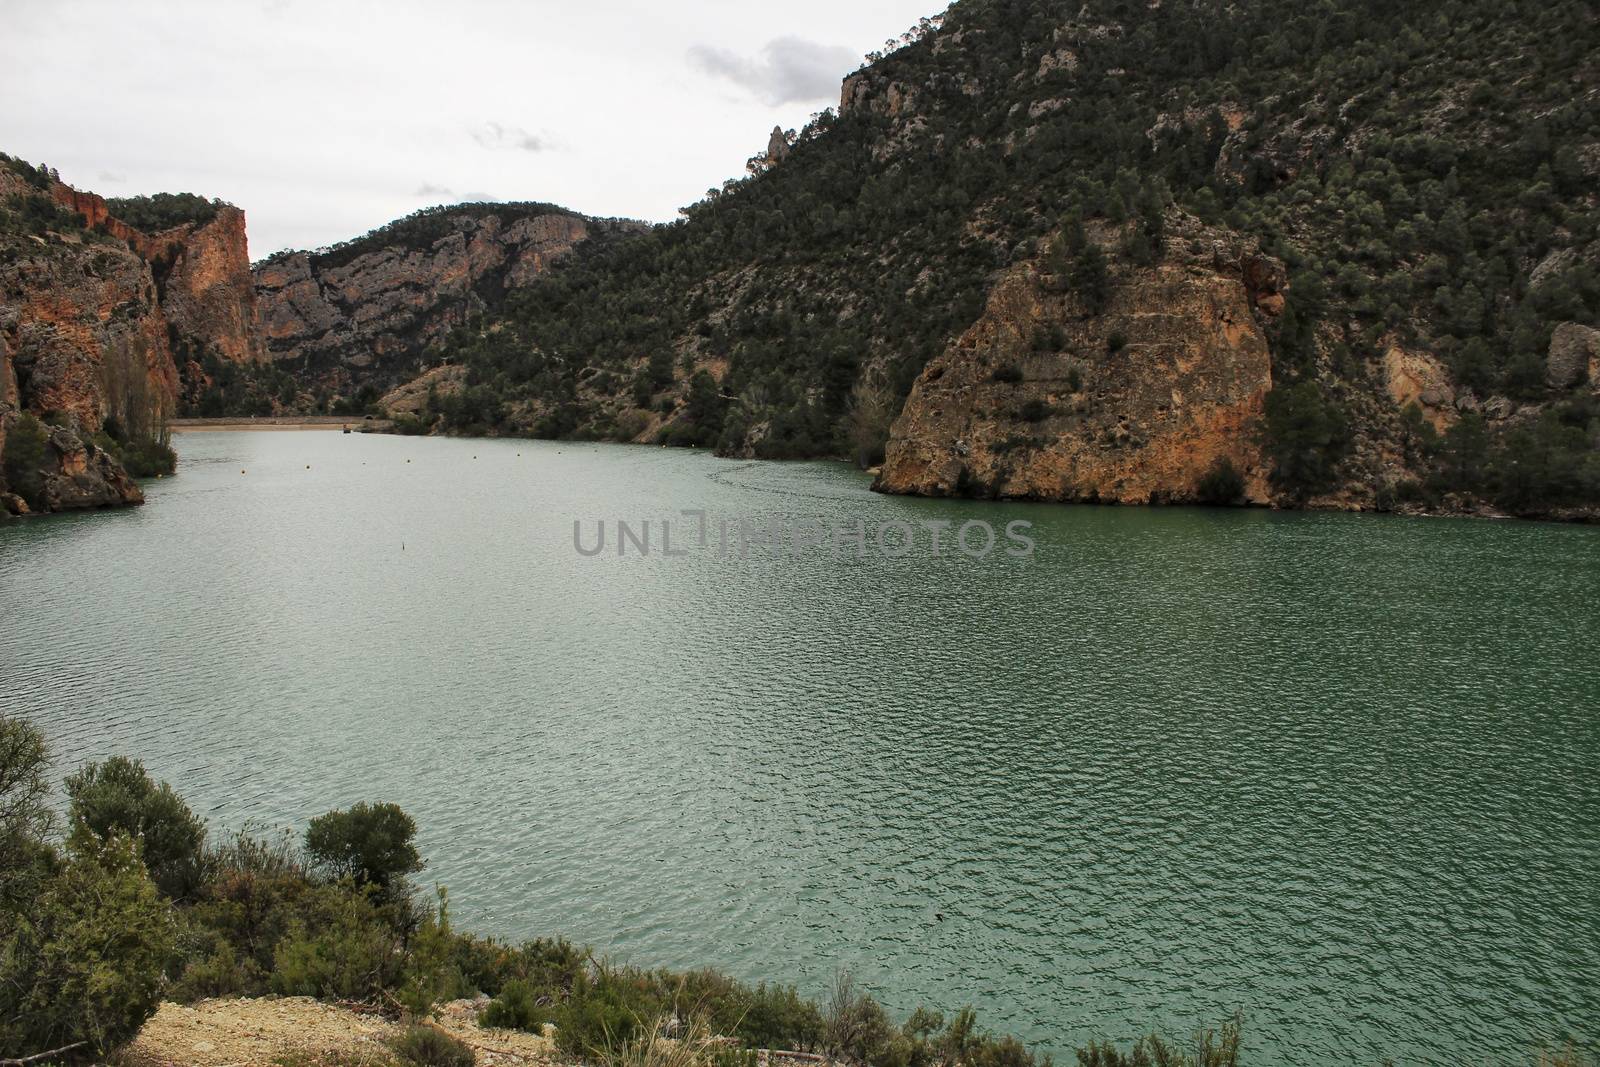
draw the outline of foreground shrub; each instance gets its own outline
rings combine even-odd
[[[0,939],[6,935],[7,916],[33,900],[42,881],[51,874],[52,851],[43,842],[53,823],[48,802],[48,750],[41,732],[23,720],[0,716]]]
[[[1237,1018],[1223,1025],[1220,1035],[1211,1029],[1194,1034],[1192,1049],[1186,1051],[1154,1035],[1138,1040],[1128,1053],[1122,1053],[1111,1043],[1101,1044],[1092,1040],[1088,1047],[1077,1051],[1078,1067],[1238,1067],[1241,1025]]]
[[[306,851],[315,862],[336,877],[353,877],[359,881],[387,888],[405,876],[422,870],[424,865],[413,843],[416,831],[415,823],[400,807],[389,803],[369,804],[362,802],[345,811],[333,811],[313,819],[306,834]]]
[[[437,1003],[473,993],[455,961],[455,937],[449,921],[447,891],[441,887],[438,891],[438,906],[436,912],[423,918],[409,940],[401,987],[396,997],[413,1018],[422,1018],[430,1014]]]
[[[510,1029],[538,1032],[546,1019],[547,1012],[540,1004],[540,998],[532,983],[524,979],[513,979],[506,983],[500,992],[480,1014],[478,1019],[479,1025],[487,1028]]]
[[[399,986],[404,966],[397,932],[384,922],[368,891],[356,891],[348,882],[315,889],[302,903],[287,932],[274,951],[270,987],[274,993],[329,999],[364,1001],[376,999],[385,991]]]
[[[537,985],[563,991],[570,989],[578,974],[587,966],[588,953],[564,939],[534,940],[515,947],[494,939],[455,934],[452,940],[453,962],[467,986],[491,996],[498,996],[510,981],[530,979]]]
[[[393,1041],[393,1048],[406,1063],[426,1067],[473,1067],[476,1061],[475,1053],[471,1047],[446,1033],[428,1026],[414,1026]]]
[[[775,1048],[810,1052],[821,1044],[824,1018],[814,1002],[802,998],[794,987],[762,983],[753,991],[749,991],[734,1033],[748,1046],[755,1048]]]
[[[70,802],[69,817],[73,839],[82,844],[105,841],[115,834],[124,834],[137,841],[145,864],[162,893],[173,898],[188,897],[200,882],[199,862],[205,835],[204,825],[165,781],[158,785],[148,775],[140,762],[116,756],[102,764],[90,763],[64,781]]]
[[[303,923],[316,890],[288,839],[269,841],[242,834],[229,839],[206,855],[202,864],[209,876],[192,906],[184,910],[180,942],[187,965],[170,995],[180,1002],[227,995],[260,995],[269,991],[269,977],[275,965],[275,950],[297,918]]]
[[[886,1012],[870,995],[857,990],[851,977],[845,972],[836,976],[829,998],[823,1029],[823,1048],[835,1056],[859,1063],[875,1062],[889,1045],[893,1031]]]
[[[611,1045],[605,1051],[603,1061],[613,1067],[748,1067],[747,1059],[725,1049],[701,1018],[694,1018],[681,1028],[674,1017],[657,1016],[632,1039]]]
[[[84,1042],[97,1054],[104,1054],[134,1036],[158,1006],[163,965],[173,948],[173,923],[131,840],[118,834],[103,844],[80,847],[19,921],[14,934],[0,954],[0,1048],[42,1051]]]

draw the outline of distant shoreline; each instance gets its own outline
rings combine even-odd
[[[389,420],[369,419],[361,417],[317,416],[292,416],[286,417],[242,418],[195,418],[170,420],[167,428],[174,433],[260,431],[344,431],[358,432],[387,430],[391,424]]]

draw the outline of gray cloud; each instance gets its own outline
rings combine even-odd
[[[727,50],[701,45],[693,46],[688,53],[690,63],[708,75],[728,80],[742,87],[770,106],[827,99],[837,96],[841,78],[860,63],[860,57],[849,48],[824,44],[787,35],[770,41],[757,57],[742,56]]]
[[[458,194],[454,188],[430,182],[424,182],[412,193],[414,197],[432,200],[438,203],[477,203],[500,202],[504,199],[493,193],[469,190]]]
[[[473,138],[481,147],[492,149],[511,149],[532,152],[546,151],[550,146],[545,139],[518,126],[509,126],[491,121],[470,132]]]

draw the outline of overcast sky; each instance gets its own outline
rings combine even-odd
[[[235,202],[247,211],[252,259],[286,247],[314,247],[351,237],[426,205],[472,199],[547,200],[593,215],[668,220],[763,150],[773,125],[798,129],[814,111],[837,104],[839,82],[867,53],[944,5],[938,0],[695,0],[685,3],[626,0],[456,0],[431,3],[330,0],[137,0],[0,0],[0,151],[55,167],[67,183],[108,196],[186,190]]]

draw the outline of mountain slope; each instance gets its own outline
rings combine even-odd
[[[368,407],[382,393],[422,370],[422,353],[456,327],[498,305],[507,292],[525,286],[578,243],[594,236],[639,232],[644,226],[612,220],[591,220],[550,204],[459,204],[426,209],[352,241],[314,252],[280,253],[254,266],[254,282],[267,350],[276,373],[293,373],[293,387],[278,391],[279,402],[295,407],[303,396],[320,406]],[[196,405],[200,414],[238,413],[240,389],[225,382]],[[244,394],[258,408],[271,402],[271,390],[247,382]]]
[[[764,174],[717,190],[679,222],[630,241],[582,250],[478,327],[453,334],[434,354],[467,364],[467,387],[437,413],[440,429],[714,444],[729,453],[777,456],[854,453],[875,461],[914,381],[980,318],[996,285],[1020,271],[1069,280],[1056,303],[1013,331],[1065,332],[1052,366],[1093,363],[1119,326],[1096,318],[1106,300],[1118,322],[1161,311],[1105,293],[1165,293],[1157,278],[1194,254],[1180,245],[1193,228],[1259,251],[1286,279],[1257,323],[1270,355],[1271,392],[1225,433],[1231,441],[1112,492],[1117,499],[1194,499],[1207,462],[1228,453],[1251,496],[1287,504],[1468,506],[1484,497],[1523,514],[1582,507],[1600,497],[1589,332],[1600,312],[1595,191],[1600,169],[1596,12],[1587,4],[1434,0],[1406,5],[1344,0],[1319,5],[965,0],[904,47],[846,79],[839,112],[822,114]],[[1076,499],[1103,494],[1098,476],[1080,482],[1059,460],[1092,448],[1101,423],[999,416],[984,419],[987,449],[1006,444],[1010,468],[1061,467],[1055,481],[994,479],[980,470],[926,482],[890,465],[883,487]],[[1131,409],[1121,447],[1135,452],[1170,436]],[[1103,262],[1083,253],[1078,229],[1093,231]],[[1122,384],[1108,367],[1110,391],[1082,402],[1113,404]],[[936,446],[952,456],[975,443],[956,436]],[[1166,343],[1193,348],[1180,329]]]

